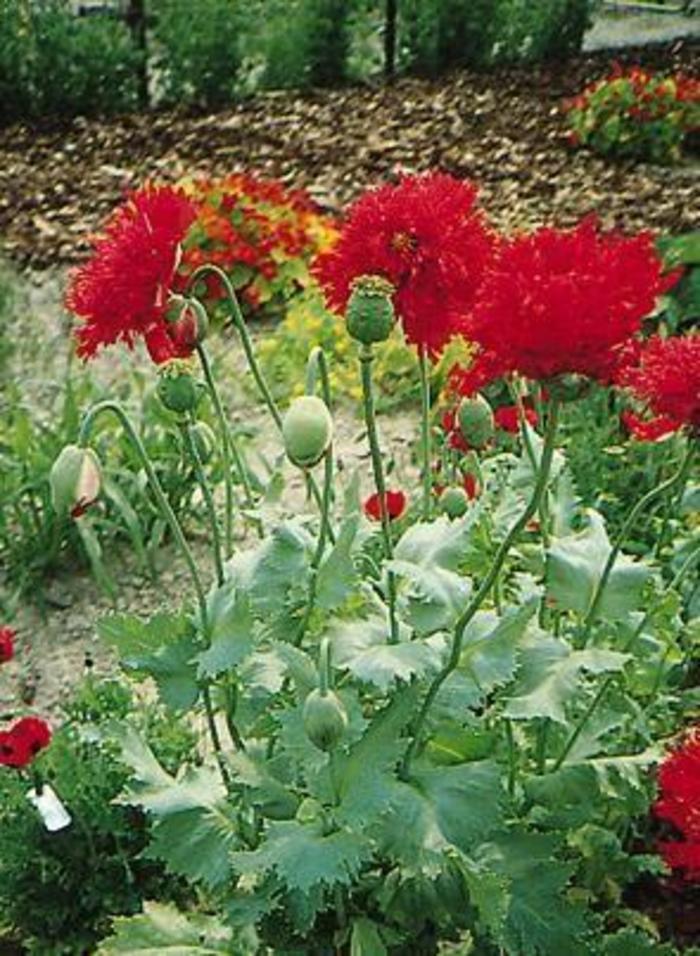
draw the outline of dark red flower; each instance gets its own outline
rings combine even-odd
[[[544,228],[507,242],[481,290],[479,300],[469,320],[467,336],[500,359],[505,368],[535,379],[549,379],[569,372],[608,382],[615,368],[618,350],[640,330],[642,319],[652,311],[657,297],[677,280],[677,273],[665,277],[650,234],[645,233],[627,238],[615,233],[599,234],[595,220],[590,217],[571,230]]]
[[[16,632],[8,626],[4,626],[0,628],[0,665],[9,661],[14,657],[14,641],[16,637]]]
[[[448,390],[463,397],[469,397],[482,390],[492,382],[504,376],[509,370],[501,355],[491,351],[478,349],[467,367],[457,363],[450,370],[448,376]]]
[[[655,437],[687,426],[693,431],[700,431],[700,331],[685,336],[665,338],[658,336],[650,338],[640,353],[636,363],[623,368],[618,377],[619,384],[628,389],[649,411],[650,419],[646,421],[627,415],[627,427],[637,425],[637,437],[645,437],[644,432]]]
[[[518,434],[520,430],[520,417],[517,405],[506,405],[500,407],[494,411],[494,419],[496,427],[511,434]],[[524,411],[525,419],[531,427],[536,427],[538,423],[538,419],[537,412],[533,408],[525,406]]]
[[[450,338],[463,330],[463,315],[471,306],[494,252],[495,235],[488,227],[482,214],[475,210],[477,191],[475,186],[441,173],[402,177],[398,185],[387,185],[369,191],[351,206],[338,242],[332,250],[319,258],[314,270],[325,290],[330,308],[345,310],[353,281],[362,275],[380,275],[395,287],[394,303],[408,341],[434,354],[439,353]]]
[[[178,265],[181,243],[195,218],[195,208],[183,193],[175,188],[147,186],[141,190],[131,193],[126,202],[116,210],[106,225],[104,235],[95,241],[93,254],[86,264],[73,273],[66,297],[66,306],[84,321],[76,332],[79,356],[90,358],[103,346],[123,341],[131,348],[138,337],[143,337],[152,359],[158,363],[191,354],[191,349],[173,341],[169,335],[165,316],[168,299]]]
[[[678,423],[673,419],[663,416],[651,419],[644,419],[630,410],[624,410],[621,414],[621,423],[628,433],[634,438],[640,441],[656,441],[678,430]]]
[[[466,473],[464,476],[463,485],[465,491],[469,499],[472,500],[478,498],[481,493],[481,487],[477,477],[470,473]]]
[[[41,718],[29,716],[20,719],[13,724],[8,731],[0,731],[0,765],[21,768],[30,764],[39,752],[47,747],[51,740],[52,733],[49,725]]]
[[[700,879],[700,728],[695,728],[675,750],[663,761],[658,770],[659,798],[653,807],[656,816],[671,823],[683,837],[683,841],[664,842],[660,846],[661,853],[670,867],[684,870],[688,879]]]
[[[389,518],[392,520],[399,518],[403,513],[407,504],[407,499],[405,495],[402,491],[388,491],[386,493],[386,507]],[[364,512],[371,520],[380,521],[382,517],[381,510],[381,501],[378,493],[374,493],[368,497],[364,503]]]

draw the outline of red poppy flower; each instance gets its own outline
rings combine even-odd
[[[650,338],[639,354],[636,364],[623,368],[618,377],[620,384],[629,389],[635,398],[646,406],[650,414],[650,419],[644,420],[628,414],[626,421],[631,430],[639,437],[647,440],[686,426],[693,431],[700,431],[700,331],[685,336],[662,339],[659,335]]]
[[[652,311],[657,297],[677,280],[677,273],[665,277],[650,234],[645,233],[629,238],[614,233],[600,234],[594,219],[588,218],[572,230],[545,228],[507,242],[481,290],[479,300],[469,320],[467,335],[485,350],[494,353],[506,368],[534,379],[547,379],[570,373],[608,382],[615,368],[618,350],[640,330],[642,319]]]
[[[467,367],[457,363],[450,370],[448,376],[448,390],[463,397],[470,397],[482,390],[492,382],[504,376],[509,370],[502,357],[494,352],[478,349]]]
[[[127,202],[117,209],[107,224],[104,235],[95,241],[93,255],[87,263],[73,273],[66,297],[66,306],[84,321],[76,332],[79,356],[90,358],[103,346],[122,341],[132,348],[136,338],[143,337],[152,359],[157,363],[191,354],[192,348],[171,341],[165,316],[169,294],[178,265],[181,243],[195,217],[195,208],[182,192],[174,188],[147,186],[129,195]]]
[[[644,419],[630,410],[624,410],[621,414],[621,423],[626,430],[635,440],[648,442],[656,441],[676,431],[678,427],[676,420],[663,416],[652,419]]]
[[[400,491],[386,491],[386,509],[390,520],[394,520],[400,517],[405,510],[407,503],[407,499],[404,493]],[[380,497],[378,493],[374,493],[367,498],[363,507],[366,515],[371,519],[379,522],[382,518]]]
[[[686,877],[690,879],[700,879],[700,728],[695,728],[678,747],[660,765],[658,772],[660,796],[653,808],[656,816],[673,824],[683,837],[683,841],[665,842],[660,845],[660,850],[669,867],[685,870]]]
[[[494,419],[496,427],[511,434],[518,434],[520,430],[520,419],[518,407],[515,405],[504,405],[495,410],[494,415]],[[538,423],[538,418],[536,410],[526,406],[524,409],[524,415],[526,420],[530,426],[536,427]]]
[[[9,627],[5,626],[0,628],[0,665],[9,661],[14,657],[14,642],[16,635],[15,631]]]
[[[40,718],[30,716],[19,719],[8,731],[0,731],[0,765],[21,768],[30,764],[39,752],[47,747],[51,740],[52,733],[48,724]]]
[[[314,270],[325,290],[331,308],[343,311],[349,298],[353,281],[362,275],[380,275],[395,287],[394,303],[408,340],[433,355],[439,353],[450,338],[464,329],[463,314],[470,308],[494,252],[495,235],[488,227],[482,214],[475,210],[477,191],[475,186],[442,173],[403,177],[398,185],[387,185],[369,191],[350,207],[345,225],[336,246],[318,259]]]

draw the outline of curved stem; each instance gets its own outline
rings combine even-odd
[[[222,556],[221,539],[213,496],[204,472],[203,465],[192,432],[192,422],[182,422],[180,426],[188,453],[193,463],[196,477],[201,489],[207,510],[212,534],[212,547],[218,585],[221,586],[224,582],[224,572]]]
[[[430,397],[429,361],[426,347],[419,347],[420,386],[421,396],[421,459],[423,498],[422,505],[422,520],[429,520],[431,509],[432,492],[431,469]]]
[[[401,775],[406,778],[410,771],[410,765],[418,745],[423,727],[431,707],[442,685],[458,666],[465,632],[467,626],[480,608],[498,577],[512,546],[538,508],[542,497],[546,490],[550,474],[559,415],[559,404],[553,400],[550,410],[542,455],[535,485],[530,499],[521,515],[514,523],[501,544],[487,573],[474,597],[457,621],[450,656],[446,664],[432,682],[414,725],[413,734],[402,761]]]
[[[233,463],[242,486],[247,509],[253,510],[255,505],[245,463],[230,430],[212,371],[208,355],[201,343],[196,348],[204,376],[208,392],[211,398],[219,428],[222,445],[226,502],[226,538],[225,557],[230,559],[233,549],[233,514],[234,496],[231,472]],[[258,535],[262,535],[262,530],[259,522],[257,522]]]
[[[617,680],[617,675],[611,675],[606,678],[584,712],[575,728],[570,735],[562,751],[552,767],[552,772],[557,771],[562,765],[573,748],[585,727],[610,687]],[[656,603],[660,603],[669,592],[676,589],[700,555],[700,544],[688,556],[670,583],[662,591]],[[637,641],[653,614],[654,609],[650,609],[646,613],[623,648],[623,652],[629,652]],[[658,685],[652,690],[652,696],[655,696]]]
[[[161,512],[169,526],[174,539],[187,565],[195,590],[203,632],[206,638],[209,631],[208,609],[204,589],[195,560],[179,521],[166,496],[156,472],[141,439],[124,409],[116,401],[106,400],[90,408],[82,420],[78,441],[81,446],[87,445],[93,424],[98,416],[104,412],[110,412],[117,417],[137,452]],[[230,781],[214,716],[209,687],[205,684],[201,689],[204,703],[208,726],[217,761],[224,784],[228,790]]]
[[[689,470],[694,452],[693,444],[689,442],[684,456],[680,466],[672,476],[651,490],[640,499],[630,511],[609,554],[582,625],[581,635],[579,643],[579,647],[585,647],[589,640],[595,618],[600,606],[604,592],[618,556],[629,533],[638,518],[649,506],[655,500],[684,480]]]
[[[388,563],[393,559],[393,548],[391,536],[390,519],[387,508],[386,488],[378,437],[373,397],[372,374],[373,351],[371,345],[362,345],[360,349],[360,359],[364,414],[370,449],[375,485],[378,493],[385,558]],[[398,622],[396,614],[396,584],[394,572],[387,569],[387,584],[390,627],[390,643],[398,643]]]
[[[237,295],[229,278],[223,270],[213,264],[204,264],[193,272],[189,280],[189,284],[193,284],[207,272],[216,275],[224,287],[231,307],[231,316],[240,338],[249,367],[257,386],[278,429],[282,429],[282,420],[280,412],[261,371],[256,358],[252,342],[240,306]]]

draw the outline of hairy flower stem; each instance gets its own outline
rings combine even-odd
[[[451,651],[448,661],[435,678],[429,688],[413,727],[412,737],[404,755],[401,767],[401,775],[404,779],[409,775],[411,762],[415,754],[430,709],[443,684],[458,666],[465,632],[468,625],[483,604],[498,577],[514,543],[538,509],[542,497],[546,490],[550,474],[559,415],[559,403],[553,400],[550,407],[542,454],[535,484],[531,497],[520,517],[516,520],[499,547],[491,565],[474,597],[456,623]]]
[[[87,445],[93,425],[98,416],[104,412],[110,412],[117,417],[134,447],[143,467],[160,510],[168,525],[188,568],[195,590],[203,632],[206,638],[209,632],[208,610],[204,589],[195,560],[178,519],[167,498],[145,447],[126,411],[116,401],[106,400],[90,408],[82,420],[78,442],[83,447]],[[209,685],[205,683],[201,688],[208,727],[217,762],[225,788],[229,789],[230,779],[224,758],[220,739],[215,721]]]
[[[431,467],[431,433],[430,416],[431,406],[429,360],[427,351],[425,347],[419,347],[420,386],[421,396],[421,460],[423,495],[422,506],[422,517],[425,522],[430,519],[432,492]]]
[[[255,505],[245,463],[232,436],[212,371],[208,355],[203,346],[199,344],[196,348],[204,376],[207,389],[212,402],[221,438],[226,502],[225,535],[225,558],[230,558],[233,551],[233,517],[234,497],[232,475],[232,469],[234,465],[242,486],[246,507],[252,511]],[[257,534],[262,537],[262,525],[256,521]]]
[[[317,545],[311,563],[308,597],[305,613],[294,639],[295,646],[301,645],[315,606],[319,568],[327,542],[331,534],[330,515],[333,486],[333,445],[331,444],[324,456],[324,480],[322,497],[320,503],[320,525]],[[331,395],[327,364],[323,350],[317,346],[310,353],[307,366],[307,394],[314,394],[316,382],[316,372],[320,373],[322,392],[325,403],[330,409]]]
[[[373,351],[371,345],[361,345],[360,350],[360,359],[364,415],[370,449],[375,484],[379,498],[380,516],[385,558],[388,563],[393,559],[393,548],[391,536],[390,521],[386,499],[386,487],[377,430],[373,394],[372,375]],[[387,569],[387,591],[390,627],[390,643],[398,643],[398,622],[396,612],[396,583],[394,571]]]
[[[196,269],[189,278],[189,285],[193,284],[206,273],[210,273],[218,277],[225,289],[231,308],[231,319],[238,333],[248,366],[258,389],[278,431],[282,434],[282,416],[258,363],[253,345],[236,293],[230,280],[224,271],[212,264],[205,264]],[[317,501],[321,498],[317,484],[310,474],[307,478],[308,485]]]
[[[689,442],[684,456],[680,466],[673,475],[643,496],[630,511],[609,554],[581,627],[581,633],[578,644],[580,648],[585,648],[590,638],[594,622],[600,606],[604,592],[617,559],[628,535],[640,515],[646,511],[650,505],[676,486],[684,482],[689,471],[695,450],[693,444]]]
[[[570,735],[562,751],[553,766],[551,772],[555,772],[561,767],[576,743],[585,727],[616,679],[617,675],[610,675],[603,682],[579,720],[576,726]],[[659,604],[668,593],[677,588],[700,555],[700,545],[688,555],[683,564],[669,584],[663,590],[656,603]],[[655,608],[647,611],[629,639],[624,646],[623,651],[630,652],[654,613]],[[652,691],[653,698],[658,688],[659,679]]]
[[[192,422],[182,422],[180,426],[187,452],[193,463],[196,477],[202,493],[207,510],[212,536],[212,548],[218,586],[224,584],[224,571],[222,555],[221,538],[213,496],[204,471],[203,466],[192,432]]]
[[[523,400],[519,381],[514,382],[508,381],[508,387],[517,409],[523,446],[535,475],[538,467],[530,432],[530,426],[527,420],[525,406]],[[549,547],[549,522],[547,504],[547,496],[545,492],[539,505],[538,510],[540,525],[540,532],[545,549]]]

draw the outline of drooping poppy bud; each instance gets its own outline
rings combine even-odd
[[[99,495],[102,481],[100,463],[93,449],[72,444],[64,447],[52,467],[49,477],[52,505],[58,515],[65,515],[69,514],[73,517],[80,517],[96,500]]]
[[[493,439],[495,431],[494,418],[491,407],[484,397],[478,394],[473,397],[463,399],[457,410],[457,416],[460,432],[469,447],[481,450]]]
[[[368,345],[384,341],[389,337],[396,319],[392,296],[395,290],[390,282],[378,275],[363,275],[354,280],[346,312],[346,324],[349,335],[358,342]]]
[[[159,371],[159,380],[157,389],[160,400],[167,409],[178,414],[184,414],[195,411],[199,400],[199,392],[196,381],[192,375],[188,363],[176,359],[163,365]]]
[[[333,435],[333,421],[327,406],[323,400],[315,396],[302,396],[292,402],[283,419],[282,428],[285,451],[291,462],[301,468],[311,468],[319,462],[330,446]]]
[[[180,355],[193,351],[195,347],[203,342],[208,332],[209,322],[207,312],[200,302],[180,296],[172,296],[165,316],[167,333]]]
[[[199,459],[202,464],[207,464],[211,459],[214,453],[216,446],[216,438],[211,428],[204,422],[198,421],[192,427],[190,433],[196,449]]]

